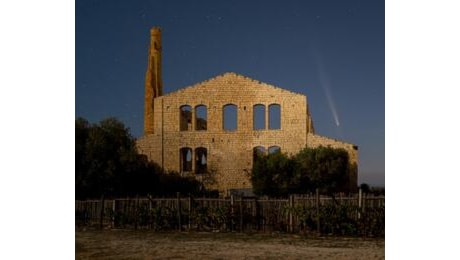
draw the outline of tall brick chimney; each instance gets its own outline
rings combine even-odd
[[[145,96],[144,119],[144,135],[151,134],[154,132],[154,98],[158,97],[162,95],[161,56],[161,29],[158,27],[153,27],[150,31],[150,43],[148,61],[148,65],[145,78]]]

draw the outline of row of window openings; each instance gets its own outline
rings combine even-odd
[[[264,155],[268,153],[269,154],[281,152],[281,148],[278,146],[272,146],[267,149],[265,147],[261,146],[258,146],[253,148],[253,153],[254,157],[261,155]]]
[[[203,147],[200,147],[195,149],[195,165],[194,169],[196,174],[203,174],[207,173],[207,149]],[[193,156],[192,149],[187,147],[180,149],[180,158],[181,166],[180,168],[181,172],[192,172],[193,170]]]
[[[223,106],[223,130],[233,131],[237,130],[237,106],[232,104]],[[279,104],[272,104],[268,106],[268,129],[281,129],[281,109]],[[188,105],[180,106],[180,131],[192,131],[193,129],[192,123],[193,119],[192,107]],[[263,130],[267,128],[265,121],[266,118],[265,105],[258,104],[253,106],[253,117],[254,115],[253,126],[253,130]],[[207,130],[207,108],[203,105],[195,106],[195,124],[194,126],[195,130]]]
[[[194,170],[196,174],[203,174],[207,173],[207,149],[203,147],[195,148],[195,166]],[[180,166],[181,172],[193,172],[193,155],[192,148],[186,147],[180,149],[180,160],[181,164]],[[281,148],[278,146],[270,146],[267,151],[264,146],[258,146],[253,148],[253,160],[255,160],[258,156],[266,154],[268,150],[268,154],[274,153],[281,152]]]

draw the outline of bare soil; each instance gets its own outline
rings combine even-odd
[[[342,238],[334,237],[309,237],[287,234],[264,234],[189,232],[161,232],[126,230],[76,230],[76,259],[211,259],[349,259],[384,259],[385,254],[384,250],[385,244],[383,239]]]

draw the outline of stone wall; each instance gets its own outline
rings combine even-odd
[[[295,154],[307,144],[307,132],[311,127],[311,119],[307,111],[307,103],[306,96],[298,94],[244,77],[233,73],[227,73],[206,81],[154,99],[154,129],[153,134],[147,135],[139,139],[138,144],[139,150],[168,170],[181,171],[181,159],[180,148],[190,147],[194,152],[196,148],[203,147],[207,149],[207,167],[215,183],[209,182],[208,186],[223,191],[236,188],[250,188],[250,173],[252,168],[253,148],[261,145],[267,149],[273,146],[280,146],[282,153]],[[237,105],[237,129],[233,131],[223,130],[223,107],[228,104]],[[185,105],[192,106],[192,131],[180,131],[180,108]],[[253,130],[253,107],[259,103],[265,106],[265,129],[259,130]],[[273,104],[279,104],[281,112],[281,129],[268,129],[269,107]],[[195,131],[195,106],[204,105],[207,109],[207,130]],[[195,153],[192,153],[192,161],[195,162]]]
[[[227,73],[206,81],[193,85],[154,99],[153,133],[147,134],[138,140],[138,147],[141,153],[146,154],[149,158],[168,170],[180,172],[184,175],[190,175],[204,181],[207,187],[217,189],[223,193],[231,189],[251,188],[250,174],[252,168],[253,152],[254,147],[263,146],[267,151],[269,147],[276,146],[280,147],[281,151],[288,154],[295,154],[305,147],[330,146],[336,148],[343,148],[348,151],[352,162],[357,162],[357,146],[314,134],[313,122],[309,113],[306,96],[292,92],[233,73]],[[223,114],[224,106],[230,104],[237,105],[237,129],[233,131],[223,130]],[[265,129],[259,130],[254,130],[254,106],[260,104],[265,106]],[[269,107],[272,103],[280,106],[280,129],[269,129]],[[194,109],[198,106],[205,106],[207,111],[206,130],[196,130],[196,113]],[[180,153],[183,148],[191,148],[192,171],[183,171],[182,165],[187,153]],[[189,113],[181,113],[181,107],[186,105],[191,107],[191,125],[187,125],[187,119],[180,116]],[[195,171],[204,160],[209,174],[195,174]],[[206,159],[198,158],[196,150],[206,148]],[[355,172],[350,177],[351,185],[356,187],[357,177]]]

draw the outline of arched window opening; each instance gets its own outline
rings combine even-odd
[[[258,130],[265,129],[265,106],[261,104],[257,104],[253,106],[253,128],[254,130]]]
[[[273,104],[269,105],[269,129],[281,129],[281,109],[279,104]]]
[[[269,146],[268,153],[270,154],[274,153],[278,153],[282,151],[281,150],[279,146],[271,146],[270,148]]]
[[[192,107],[188,105],[184,105],[180,107],[180,131],[191,131],[192,129]]]
[[[232,104],[228,104],[223,107],[223,129],[229,131],[233,131],[237,130],[237,106]]]
[[[200,147],[195,149],[195,173],[198,174],[203,174],[207,173],[207,149],[203,147]]]
[[[266,153],[266,151],[265,147],[261,146],[258,146],[253,148],[253,163],[259,158],[263,157]]]
[[[192,171],[192,149],[187,147],[180,149],[181,164],[180,166],[181,172],[188,172]]]
[[[195,107],[195,115],[196,119],[195,124],[195,130],[207,130],[207,107],[204,105],[200,105]]]

